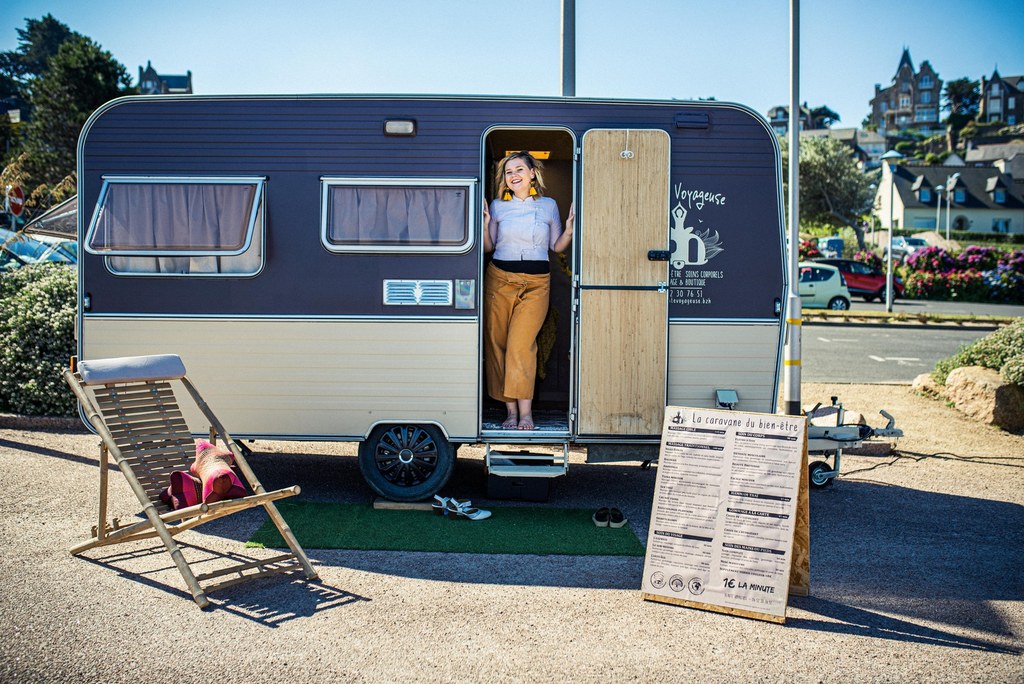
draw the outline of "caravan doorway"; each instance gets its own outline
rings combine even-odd
[[[576,249],[575,243],[562,254],[549,253],[551,268],[550,304],[547,318],[538,337],[538,375],[535,387],[533,414],[536,427],[534,431],[503,430],[501,426],[506,414],[504,403],[489,398],[485,374],[481,373],[481,433],[484,438],[502,437],[506,439],[513,433],[518,438],[535,441],[567,441],[570,437],[570,392],[573,385],[571,349],[574,335],[572,278]],[[483,145],[482,175],[483,201],[489,203],[495,196],[494,178],[497,164],[510,152],[526,150],[531,152],[542,164],[547,195],[556,201],[563,225],[575,196],[576,181],[575,138],[570,130],[561,128],[494,128],[485,134]],[[491,255],[484,255],[483,270],[487,267]]]

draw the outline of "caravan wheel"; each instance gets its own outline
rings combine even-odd
[[[451,476],[455,461],[454,450],[438,427],[431,425],[402,425],[379,425],[359,447],[359,461],[360,469],[369,486],[382,497],[395,501],[417,501],[429,498],[443,487]]]

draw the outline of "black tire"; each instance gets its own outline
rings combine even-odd
[[[831,310],[841,310],[845,311],[850,309],[850,301],[843,297],[834,297],[829,301],[828,308]]]
[[[371,489],[386,499],[402,502],[420,501],[429,498],[438,492],[448,481],[454,469],[455,451],[440,429],[434,425],[392,424],[377,426],[359,447],[359,465],[361,473]]]
[[[812,488],[820,489],[831,485],[834,478],[833,476],[825,476],[824,473],[829,473],[833,470],[825,461],[814,461],[808,467],[809,483]]]

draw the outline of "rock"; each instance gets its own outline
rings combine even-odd
[[[944,395],[962,412],[987,424],[997,426],[1012,432],[1024,430],[1024,390],[1021,386],[1004,382],[996,371],[976,366],[968,366],[955,369],[948,375]]]
[[[945,392],[945,388],[937,383],[932,377],[931,373],[923,373],[916,377],[912,383],[912,390],[916,393],[921,393],[933,397],[939,397],[943,396]]]

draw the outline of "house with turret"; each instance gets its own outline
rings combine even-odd
[[[890,85],[883,89],[880,84],[875,84],[875,94],[870,102],[871,108],[870,123],[877,127],[878,134],[892,136],[906,129],[918,129],[928,131],[940,132],[940,104],[943,82],[928,61],[921,62],[920,67],[915,69],[908,48],[904,48],[901,58]]]
[[[1024,123],[1024,75],[1001,77],[997,68],[989,79],[981,77],[981,99],[978,120],[985,123],[1001,121],[1009,125]]]
[[[192,71],[188,71],[183,75],[176,75],[158,74],[148,60],[146,68],[139,67],[139,93],[143,95],[164,94],[189,94],[193,93],[192,84]]]

